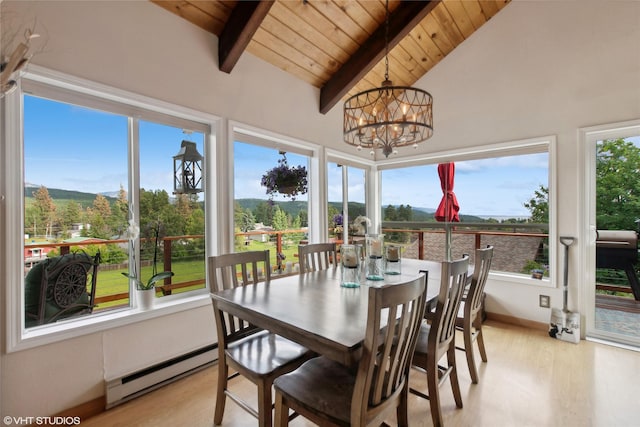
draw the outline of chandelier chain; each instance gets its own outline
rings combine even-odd
[[[388,58],[389,50],[389,11],[388,0],[386,0],[385,13],[385,80],[388,81],[389,79],[389,62]]]

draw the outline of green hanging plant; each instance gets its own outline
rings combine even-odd
[[[286,153],[280,152],[282,159],[279,159],[277,166],[269,170],[262,176],[261,185],[266,187],[266,193],[272,198],[274,194],[281,194],[294,200],[300,194],[306,194],[308,190],[307,170],[305,166],[289,166],[286,157]]]

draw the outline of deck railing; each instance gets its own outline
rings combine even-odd
[[[546,248],[548,235],[544,224],[479,224],[457,223],[452,231],[453,255],[473,254],[474,249],[492,243],[496,249],[494,257],[494,269],[529,274],[523,269],[528,265],[547,265]],[[272,231],[252,231],[236,233],[236,251],[271,248],[271,262],[274,275],[296,273],[297,245],[306,240],[307,228]],[[382,230],[387,236],[387,241],[395,241],[404,246],[403,256],[410,258],[438,260],[444,259],[445,232],[442,223],[384,222]],[[100,284],[104,274],[98,274],[98,283],[96,302],[100,308],[119,307],[128,304],[129,295],[128,282],[119,273],[128,270],[127,261],[116,265],[101,264],[100,272],[115,269],[118,273],[118,283],[121,283],[121,290],[101,293]],[[197,269],[196,277],[185,278],[178,275],[165,280],[163,284],[157,287],[159,296],[205,287],[205,260],[203,255],[198,255],[194,261]],[[175,255],[181,242],[205,239],[203,235],[168,236],[161,239],[163,257],[162,261],[164,270],[173,271],[183,259]],[[56,248],[63,254],[93,246],[99,249],[108,245],[117,244],[126,251],[128,241],[123,239],[114,240],[93,240],[89,243],[36,243],[24,246],[34,248]],[[146,261],[142,266],[148,268],[150,261]],[[339,237],[332,238],[341,244]]]

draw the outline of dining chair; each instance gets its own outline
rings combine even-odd
[[[220,425],[222,421],[227,397],[258,419],[260,427],[272,427],[272,388],[273,380],[284,373],[292,371],[313,355],[308,349],[284,338],[254,326],[243,320],[222,311],[213,299],[213,305],[218,341],[218,372],[217,391],[214,420],[215,425]],[[256,284],[261,281],[270,282],[270,271],[269,250],[219,255],[208,257],[208,277],[210,281],[210,288],[213,292],[243,286]],[[229,389],[229,380],[241,375],[255,384],[258,389],[258,406],[257,410]],[[229,375],[230,367],[235,373]]]
[[[424,320],[421,326],[413,356],[412,365],[426,371],[428,395],[411,387],[410,392],[429,400],[432,418],[434,426],[442,426],[443,422],[440,404],[439,388],[448,377],[450,381],[457,408],[462,408],[463,404],[458,381],[455,357],[455,323],[467,280],[469,263],[469,258],[466,254],[460,259],[442,263],[441,282],[434,315],[430,323]],[[440,366],[439,362],[446,353],[447,359],[447,367]]]
[[[424,310],[426,282],[425,274],[417,278],[402,283],[368,288],[368,309],[365,338],[362,347],[362,355],[356,368],[351,368],[322,356],[307,361],[299,369],[275,379],[275,426],[288,426],[288,414],[290,409],[319,425],[358,426],[379,425],[390,416],[389,412],[396,411],[397,425],[408,426],[408,379],[412,355]],[[395,319],[390,328],[387,319]]]
[[[465,352],[471,378],[474,384],[478,384],[478,375],[474,357],[473,341],[477,341],[482,361],[486,363],[487,359],[482,332],[482,314],[484,293],[484,289],[491,265],[494,251],[493,246],[488,245],[486,248],[476,249],[475,254],[474,268],[470,286],[466,296],[463,298],[456,320],[456,328],[463,333],[464,348],[457,346],[456,349],[461,350]]]
[[[298,252],[300,268],[300,272],[302,273],[321,270],[337,265],[337,247],[335,242],[333,243],[321,243],[301,245],[298,246]]]

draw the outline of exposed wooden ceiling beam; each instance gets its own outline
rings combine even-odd
[[[234,67],[255,33],[273,5],[273,1],[265,0],[267,1],[239,1],[233,10],[219,38],[219,67],[222,72],[230,73]]]
[[[361,46],[340,69],[331,78],[321,89],[320,98],[320,113],[325,114],[360,80],[385,56],[385,23],[383,23]],[[426,16],[436,7],[440,0],[432,0],[430,1],[402,1],[389,16],[388,42],[390,50],[395,46]]]

